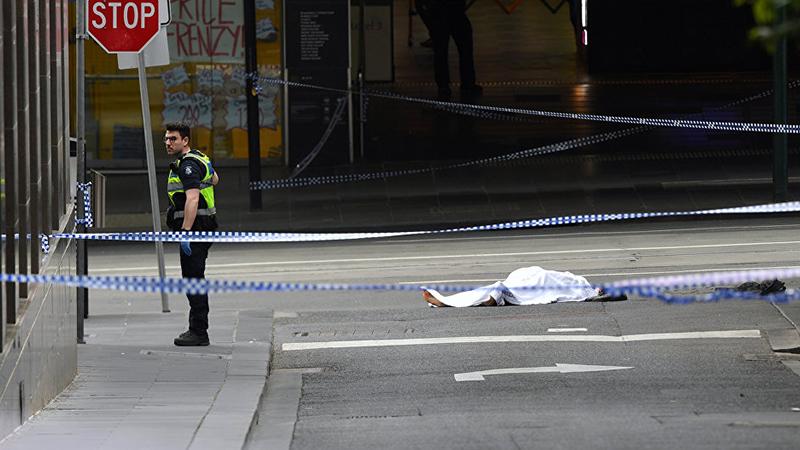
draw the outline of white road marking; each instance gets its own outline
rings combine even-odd
[[[586,328],[549,328],[548,327],[547,332],[557,333],[564,332],[585,332],[589,330]]]
[[[530,234],[506,234],[498,236],[479,236],[447,237],[439,236],[435,237],[436,242],[504,239],[502,240],[515,239],[532,239],[593,236],[621,235],[666,234],[670,234],[686,232],[696,232],[711,231],[720,232],[749,231],[760,229],[788,229],[797,228],[797,224],[783,224],[781,225],[773,225],[702,227],[692,227],[668,229],[638,230],[590,232],[561,232]],[[430,243],[432,239],[418,238],[409,238],[401,236],[392,238],[382,243],[392,244],[399,243],[408,243],[425,242]],[[546,231],[544,228],[539,231]]]
[[[349,348],[410,346],[425,345],[454,344],[477,344],[523,342],[599,342],[618,343],[644,341],[698,339],[737,338],[761,338],[760,330],[730,330],[726,331],[711,331],[639,334],[615,336],[605,335],[520,335],[498,336],[474,336],[431,338],[368,340],[359,340],[282,343],[282,351]]]
[[[484,377],[488,375],[518,374],[529,373],[553,373],[551,372],[564,373],[591,372],[632,369],[633,367],[568,364],[563,364],[557,363],[552,367],[531,367],[513,368],[495,369],[472,372],[454,374],[455,381],[485,381]]]
[[[647,271],[623,272],[597,273],[581,273],[576,274],[585,277],[616,276],[630,276],[651,275],[664,274],[687,273],[715,272],[760,270],[771,269],[795,269],[800,268],[800,266],[762,266],[760,267],[711,268],[701,269],[675,270]],[[405,285],[410,285],[440,283],[468,283],[497,282],[498,278],[490,278],[486,279],[456,279],[434,280],[422,280],[398,282],[398,284]]]
[[[386,257],[307,260],[271,261],[238,263],[210,264],[209,267],[217,268],[232,267],[279,266],[294,265],[354,263],[365,262],[385,262],[454,259],[473,258],[528,256],[599,253],[668,250],[697,249],[722,248],[762,246],[780,246],[800,244],[800,241],[770,241],[768,242],[756,242],[717,244],[704,244],[673,246],[641,247],[625,247],[590,249],[558,250],[527,252],[486,253],[464,254]],[[142,266],[138,267],[118,268],[109,267],[90,270],[93,273],[120,271],[152,270],[154,266]],[[168,266],[169,269],[173,269],[177,266]]]

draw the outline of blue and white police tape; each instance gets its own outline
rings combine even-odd
[[[374,97],[385,98],[435,106],[457,107],[504,113],[539,116],[573,120],[580,120],[613,123],[621,123],[651,126],[702,129],[718,131],[752,132],[786,134],[800,134],[800,125],[795,124],[761,123],[718,121],[618,116],[582,113],[570,113],[540,110],[448,102],[412,97],[394,93],[369,90],[364,93]],[[281,79],[261,76],[260,81],[269,84],[287,85],[287,86],[345,93],[351,93],[351,90],[330,88],[311,84],[287,81]]]
[[[439,109],[457,114],[489,119],[505,121],[514,121],[523,122],[533,120],[513,114],[506,114],[487,111],[477,110],[470,108],[471,104],[454,103],[455,106],[445,105],[435,106]],[[694,113],[683,115],[677,118],[682,120],[694,117],[704,116],[709,113],[718,112],[771,96],[775,92],[772,88],[722,105],[707,108],[703,108],[703,112]],[[787,84],[788,89],[793,89],[800,86],[800,80],[795,80]],[[638,127],[639,132],[655,128],[651,126]]]
[[[50,249],[49,240],[49,236],[45,234],[38,234],[41,246],[42,252],[44,254],[48,254]],[[6,235],[2,234],[0,237],[0,241],[6,242]],[[13,237],[14,241],[19,239],[19,234],[14,234]],[[26,236],[27,240],[31,240],[33,235],[27,234]]]
[[[50,237],[59,238],[110,241],[152,241],[175,242],[185,241],[220,242],[310,242],[386,238],[390,237],[467,232],[538,228],[551,226],[666,217],[685,217],[736,214],[759,214],[796,212],[800,211],[800,201],[691,211],[645,212],[572,215],[533,219],[484,225],[433,230],[404,231],[394,232],[314,233],[248,232],[171,232],[85,233],[55,233]]]
[[[756,292],[736,291],[732,286],[753,280],[790,279],[800,277],[800,267],[723,271],[642,278],[612,282],[602,286],[605,291],[612,295],[624,294],[657,298],[668,303],[686,303],[704,301],[715,301],[725,299],[742,299],[765,298],[777,302],[783,302],[800,299],[800,292],[796,289],[787,289],[786,291],[763,296]],[[704,287],[716,287],[711,293],[695,294],[673,294],[668,291],[695,289]]]
[[[89,228],[93,227],[93,217],[91,209],[91,190],[92,184],[91,182],[83,183],[77,182],[77,189],[83,192],[83,218],[78,218],[77,213],[75,220],[76,225],[80,225],[82,224]]]
[[[800,266],[795,267],[739,270],[695,273],[641,278],[614,282],[607,285],[608,290],[613,290],[620,286],[630,290],[642,286],[652,289],[688,289],[698,287],[728,285],[756,280],[765,280],[777,278],[795,278],[800,277]]]
[[[328,125],[321,138],[309,154],[304,157],[296,166],[288,178],[293,179],[299,175],[315,159],[322,149],[330,136],[334,128],[337,126],[341,119],[346,105],[347,105],[346,98],[342,96],[342,98],[337,99],[337,105],[333,115],[328,124]]]
[[[265,232],[177,232],[167,231],[165,232],[89,233],[55,233],[52,237],[59,238],[110,241],[136,241],[141,242],[145,241],[180,242],[184,241],[201,242],[225,242],[229,243],[244,242],[303,242],[348,240],[380,238],[431,233],[428,231],[390,232],[351,233],[287,233]]]
[[[524,150],[494,157],[460,163],[434,167],[354,174],[302,178],[298,179],[293,176],[285,179],[250,182],[250,190],[266,190],[282,188],[301,187],[363,181],[434,172],[440,170],[487,164],[493,164],[559,152],[617,139],[649,130],[655,128],[651,126],[638,126],[629,129],[614,131]],[[519,116],[468,109],[472,105],[455,103],[456,107],[439,105],[438,108],[460,114],[484,118],[503,120],[525,120]],[[716,107],[710,108],[709,111],[719,111],[770,96],[774,91],[772,89]],[[800,80],[795,80],[788,84],[790,89],[800,86]],[[697,116],[703,113],[695,113],[681,118]]]
[[[250,190],[268,190],[281,188],[300,187],[380,179],[433,172],[439,170],[468,167],[478,165],[493,164],[559,152],[607,141],[637,133],[649,127],[635,127],[629,129],[609,132],[591,136],[582,137],[561,142],[482,159],[434,167],[354,174],[350,174],[303,178],[295,178],[250,182]]]
[[[22,274],[4,274],[0,275],[1,282],[54,284],[76,287],[148,293],[195,294],[216,293],[272,292],[368,291],[419,291],[423,289],[435,289],[441,292],[459,292],[478,288],[478,286],[442,285],[360,284],[334,283],[306,283],[263,281],[241,281],[176,278],[164,278],[137,276],[97,276]],[[671,290],[677,289],[718,287],[720,283],[736,284],[754,280],[780,278],[787,279],[800,277],[800,268],[736,271],[636,279],[593,285],[612,295],[622,294],[646,298],[655,298],[670,303],[686,303],[716,301],[728,299],[759,299],[777,302],[784,302],[800,299],[800,290],[788,289],[784,292],[762,296],[752,292],[740,292],[731,287],[724,287],[709,294],[669,294]],[[514,289],[547,290],[564,289],[564,286],[538,286],[514,286]]]

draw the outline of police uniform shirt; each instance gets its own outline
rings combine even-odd
[[[184,192],[189,189],[201,189],[201,182],[205,176],[205,168],[199,160],[189,157],[182,157],[178,160],[177,165],[173,163],[170,167],[174,175],[178,176],[183,187],[183,193],[176,193],[173,198],[175,210],[184,210],[186,197]],[[199,201],[198,209],[202,209],[207,207],[205,200],[201,194]]]
[[[182,157],[179,162],[177,174],[182,183],[184,192],[190,189],[200,189],[201,182],[205,176],[206,169],[199,161],[193,158]]]

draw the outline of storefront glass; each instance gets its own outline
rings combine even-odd
[[[147,68],[153,130],[157,143],[165,122],[183,121],[192,127],[191,145],[217,159],[246,159],[248,155],[245,86],[247,76],[245,68],[244,7],[241,0],[171,0],[171,22],[167,29],[171,65]],[[118,70],[116,55],[107,55],[92,39],[86,44],[87,151],[91,158],[106,161],[145,160],[138,78],[136,70]],[[256,0],[256,44],[259,75],[279,77],[281,73],[281,0]],[[259,96],[260,146],[262,158],[279,162],[283,159],[280,88],[261,84]]]

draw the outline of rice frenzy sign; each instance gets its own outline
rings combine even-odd
[[[171,0],[172,7],[171,24],[168,28],[169,47],[171,57],[174,62],[182,62],[240,64],[244,63],[244,25],[242,0]]]
[[[86,11],[87,33],[108,53],[139,53],[156,35],[160,30],[159,0],[86,0]]]

